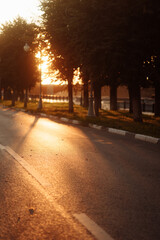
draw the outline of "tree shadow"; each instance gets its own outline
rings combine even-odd
[[[28,130],[25,135],[21,138],[20,142],[16,148],[15,147],[15,151],[18,151],[21,147],[30,133],[32,131],[39,119],[39,117],[35,116],[33,123],[31,124]]]

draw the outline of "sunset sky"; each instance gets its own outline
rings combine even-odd
[[[38,0],[4,0],[6,1],[1,1],[0,6],[0,24],[4,23],[7,21],[12,20],[18,16],[20,16],[28,20],[29,21],[33,20],[37,20],[38,18],[41,14],[41,12],[39,8],[40,1]]]

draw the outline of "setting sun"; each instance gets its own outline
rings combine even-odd
[[[42,85],[46,85],[53,84],[57,85],[61,84],[61,85],[65,84],[62,82],[64,81],[58,80],[57,75],[58,77],[58,72],[57,70],[53,70],[51,65],[52,65],[48,55],[46,51],[44,50],[42,50],[41,53],[39,51],[36,55],[36,56],[40,61],[41,64],[39,64],[39,68],[41,71],[41,77]]]
[[[59,75],[59,71],[55,69],[53,69],[51,61],[48,56],[46,51],[44,50],[42,50],[41,53],[39,51],[36,55],[37,58],[42,59],[40,60],[41,64],[40,63],[39,68],[41,71],[41,75],[42,85],[51,85],[49,84],[58,85],[64,85],[68,83],[65,80],[61,79]],[[74,85],[78,84],[82,84],[82,81],[80,77],[80,73],[79,68],[74,71],[73,84]]]

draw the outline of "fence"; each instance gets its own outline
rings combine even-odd
[[[151,99],[142,99],[141,102],[142,106],[142,110],[143,112],[147,112],[154,113],[155,105],[153,100]],[[68,97],[62,96],[46,95],[42,95],[43,101],[50,102],[68,102]],[[119,98],[117,101],[117,106],[118,110],[128,110],[129,108],[129,99],[127,99]],[[101,104],[102,108],[102,109],[106,110],[110,110],[110,102],[109,98],[102,98]],[[83,102],[82,101],[81,97],[74,97],[73,100],[74,103],[79,105]],[[33,100],[37,100],[39,99],[39,95],[29,95],[29,99]]]
[[[58,102],[68,102],[68,97],[62,96],[47,95],[42,95],[42,97],[43,101],[50,102],[55,102],[53,101]],[[38,100],[39,99],[39,95],[29,95],[29,99],[35,101],[33,100]]]
[[[147,112],[154,113],[155,105],[154,101],[151,99],[143,99],[141,100],[142,112]],[[117,102],[117,106],[118,110],[129,110],[129,99],[118,99]],[[108,99],[103,99],[102,102],[102,109],[107,110],[111,109],[110,108],[110,100]]]

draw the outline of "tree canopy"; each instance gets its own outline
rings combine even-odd
[[[79,66],[82,71],[89,73],[89,79],[99,87],[105,82],[113,85],[117,80],[115,76],[119,76],[122,82],[128,86],[132,91],[132,98],[134,107],[133,111],[135,121],[142,121],[141,113],[140,92],[140,87],[145,86],[146,79],[143,70],[143,61],[148,57],[159,54],[159,48],[158,44],[160,41],[159,33],[160,21],[160,4],[157,0],[153,2],[146,0],[136,1],[128,0],[107,0],[43,0],[41,5],[44,13],[43,20],[47,32],[49,33],[50,39],[55,55],[63,59],[63,68],[66,69]]]
[[[9,88],[18,91],[22,91],[27,88],[28,89],[32,88],[35,84],[38,79],[38,73],[37,62],[34,51],[34,47],[33,43],[38,32],[37,26],[33,23],[29,24],[22,18],[19,17],[12,22],[8,22],[2,25],[0,36],[0,56],[1,60],[0,69],[0,73],[2,81],[2,87],[6,89]],[[30,47],[30,51],[25,53],[24,46],[27,42]]]

